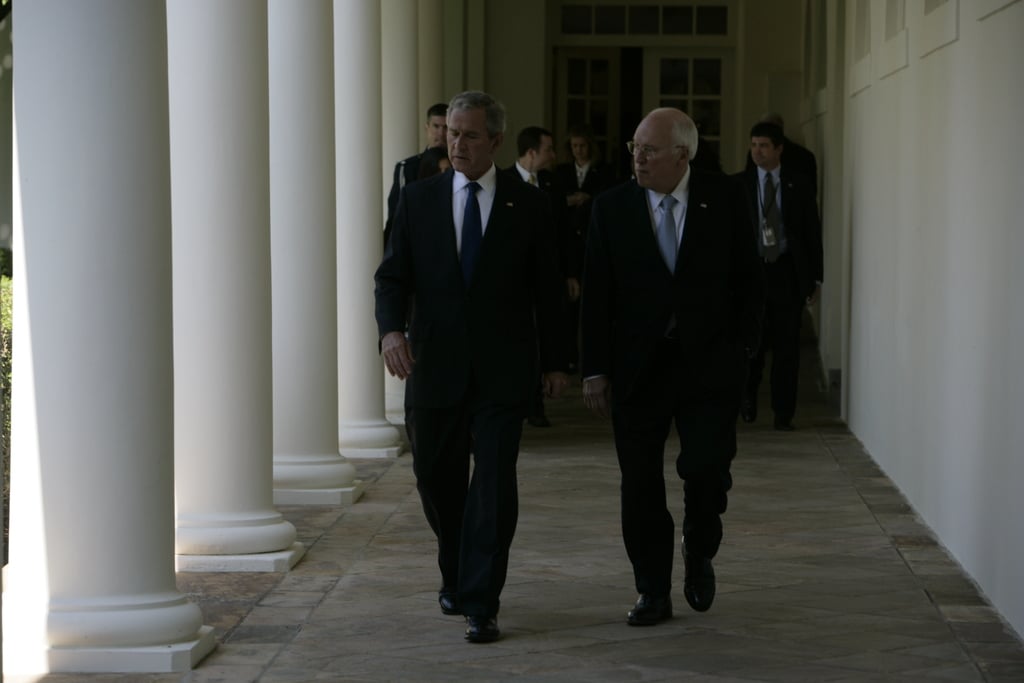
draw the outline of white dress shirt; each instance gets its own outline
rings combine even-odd
[[[458,252],[461,256],[462,229],[466,203],[469,191],[465,187],[471,181],[461,172],[456,171],[453,178],[452,195],[452,206]],[[482,187],[476,194],[481,212],[482,235],[486,233],[489,216],[493,205],[496,186],[496,170],[493,163],[489,170],[475,181]]]

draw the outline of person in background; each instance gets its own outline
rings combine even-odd
[[[717,588],[712,564],[723,535],[722,521],[732,480],[729,467],[736,452],[736,422],[746,360],[757,339],[761,294],[760,269],[737,185],[726,175],[695,170],[688,163],[699,147],[694,122],[679,109],[661,108],[650,112],[640,123],[627,147],[634,160],[635,180],[618,186],[595,198],[587,243],[581,315],[581,371],[585,404],[597,415],[611,418],[621,477],[622,534],[639,596],[626,621],[633,626],[652,626],[672,617],[672,566],[677,535],[666,495],[664,472],[665,445],[674,422],[681,448],[675,457],[676,472],[684,481],[682,554],[685,568],[683,595],[692,609],[702,612],[710,608]]]
[[[396,164],[393,174],[393,182],[387,198],[387,214],[384,231],[384,240],[385,246],[390,235],[392,219],[396,210],[401,190],[406,184],[415,180],[419,177],[419,168],[423,153],[419,153],[402,160]],[[425,126],[427,139],[426,149],[446,146],[446,118],[447,104],[439,103],[428,107]]]
[[[521,130],[517,137],[517,145],[518,159],[514,165],[499,172],[512,180],[526,183],[543,191],[551,203],[556,242],[561,253],[564,246],[565,197],[556,184],[551,170],[556,160],[553,135],[546,129],[536,126],[530,126]],[[527,417],[527,423],[534,427],[546,428],[552,426],[546,415],[543,393],[538,372],[538,384]],[[564,260],[560,254],[560,263],[564,266]]]
[[[816,158],[811,151],[785,136],[784,118],[778,112],[765,112],[757,122],[775,124],[783,133],[783,150],[780,163],[787,166],[790,171],[805,176],[810,183],[813,194],[816,202],[818,194],[818,172]],[[757,166],[749,150],[748,151],[745,170],[749,172]]]
[[[610,168],[601,164],[599,148],[590,125],[577,123],[569,128],[566,145],[570,161],[558,165],[555,170],[556,181],[566,197],[566,209],[563,244],[564,264],[568,285],[568,299],[566,324],[570,341],[570,348],[574,353],[578,346],[579,302],[582,291],[582,275],[587,231],[590,221],[592,199],[615,183],[615,177]],[[576,369],[576,353],[570,357],[572,371]]]
[[[425,150],[420,156],[419,168],[416,180],[421,180],[447,171],[451,166],[446,147],[436,147]]]
[[[800,351],[800,331],[804,306],[813,304],[818,297],[823,276],[823,254],[822,231],[811,179],[785,163],[785,140],[781,128],[773,123],[759,122],[750,130],[750,151],[755,167],[735,176],[744,187],[752,234],[756,239],[765,286],[764,333],[750,364],[740,411],[743,421],[750,423],[756,420],[758,391],[767,348],[773,353],[770,379],[774,429],[792,432],[796,405]]]

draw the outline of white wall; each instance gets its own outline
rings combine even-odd
[[[846,113],[846,187],[852,254],[848,422],[854,433],[1018,633],[1024,633],[1024,528],[1016,501],[1024,475],[1024,263],[1024,232],[1021,209],[1024,190],[1024,91],[1019,84],[1024,58],[1024,2],[1016,2],[980,22],[977,16],[1003,1],[954,2],[946,4],[954,13],[954,41],[922,57],[936,33],[919,2],[907,2],[907,66],[882,78],[881,34],[874,32],[871,75],[867,87],[848,99]],[[871,4],[872,14],[884,13],[885,3],[877,0]],[[847,43],[851,42],[852,22],[848,22]]]

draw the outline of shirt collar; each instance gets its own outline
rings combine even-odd
[[[475,181],[480,184],[482,190],[486,191],[493,194],[496,183],[496,170],[492,162],[490,169]],[[462,172],[454,171],[453,194],[456,194],[464,188],[470,181]]]
[[[690,177],[691,175],[689,166],[684,175],[676,187],[670,194],[677,200],[679,204],[685,206],[687,202]],[[655,208],[659,206],[662,200],[667,195],[652,190],[648,190],[648,197],[652,207]]]
[[[520,176],[524,181],[529,182],[529,177],[531,174],[531,172],[527,170],[516,160],[515,167]]]
[[[781,164],[770,171],[767,171],[761,167],[757,167],[759,184],[763,186],[764,182],[765,176],[769,174],[773,175],[773,181],[777,187],[780,178]]]

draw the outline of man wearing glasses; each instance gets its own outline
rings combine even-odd
[[[760,266],[738,186],[726,176],[698,171],[688,163],[696,154],[698,135],[693,121],[678,109],[660,108],[643,118],[627,147],[633,156],[635,180],[603,193],[594,202],[587,243],[581,315],[583,393],[587,407],[602,417],[611,417],[621,476],[622,533],[640,597],[626,619],[631,626],[653,625],[672,617],[671,578],[676,532],[666,498],[663,461],[666,442],[673,422],[681,442],[675,466],[684,483],[683,520],[684,598],[695,611],[707,611],[715,596],[715,577],[711,562],[722,540],[722,519],[731,485],[730,464],[736,450],[735,427],[747,357],[757,345],[759,312],[762,300]]]

